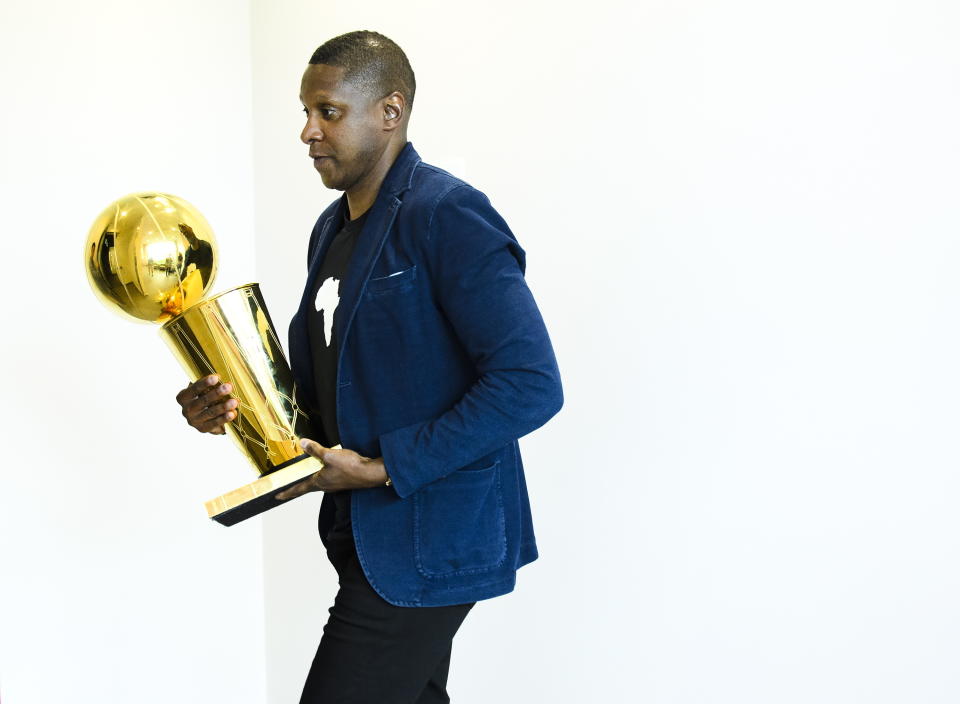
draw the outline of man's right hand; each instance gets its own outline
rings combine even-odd
[[[182,414],[190,425],[199,431],[219,435],[225,433],[225,424],[235,418],[237,414],[235,410],[239,402],[229,396],[232,386],[228,383],[220,384],[218,375],[210,375],[190,384],[176,395],[176,399],[182,409]]]

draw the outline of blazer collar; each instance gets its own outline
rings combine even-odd
[[[398,196],[410,188],[416,166],[420,163],[421,159],[419,155],[415,150],[411,142],[407,142],[388,172],[378,194],[378,198],[386,193]]]

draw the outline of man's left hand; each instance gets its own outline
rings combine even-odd
[[[323,462],[324,467],[306,479],[276,495],[277,500],[288,500],[313,491],[335,492],[341,490],[384,486],[388,478],[382,457],[374,459],[363,456],[352,450],[327,448],[309,439],[302,439],[300,443],[305,452]]]

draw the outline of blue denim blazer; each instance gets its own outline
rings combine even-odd
[[[342,290],[335,326],[340,345],[336,403],[342,446],[370,457],[382,456],[393,486],[352,491],[352,527],[360,563],[372,587],[388,602],[402,606],[440,606],[490,598],[513,590],[517,568],[537,558],[529,502],[517,439],[547,422],[563,405],[559,371],[544,322],[524,278],[525,252],[485,195],[442,170],[423,163],[411,144],[407,144],[387,175],[359,237]],[[309,272],[303,298],[288,330],[291,365],[300,394],[313,392],[312,364],[306,323],[312,284],[346,206],[345,196],[326,209],[317,220],[308,247]],[[333,501],[325,495],[318,520],[322,537],[332,523]]]

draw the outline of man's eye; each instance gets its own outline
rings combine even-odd
[[[324,120],[328,120],[335,119],[338,115],[336,108],[322,107],[317,109],[321,116]],[[310,111],[306,106],[302,108],[303,113],[309,117]]]

